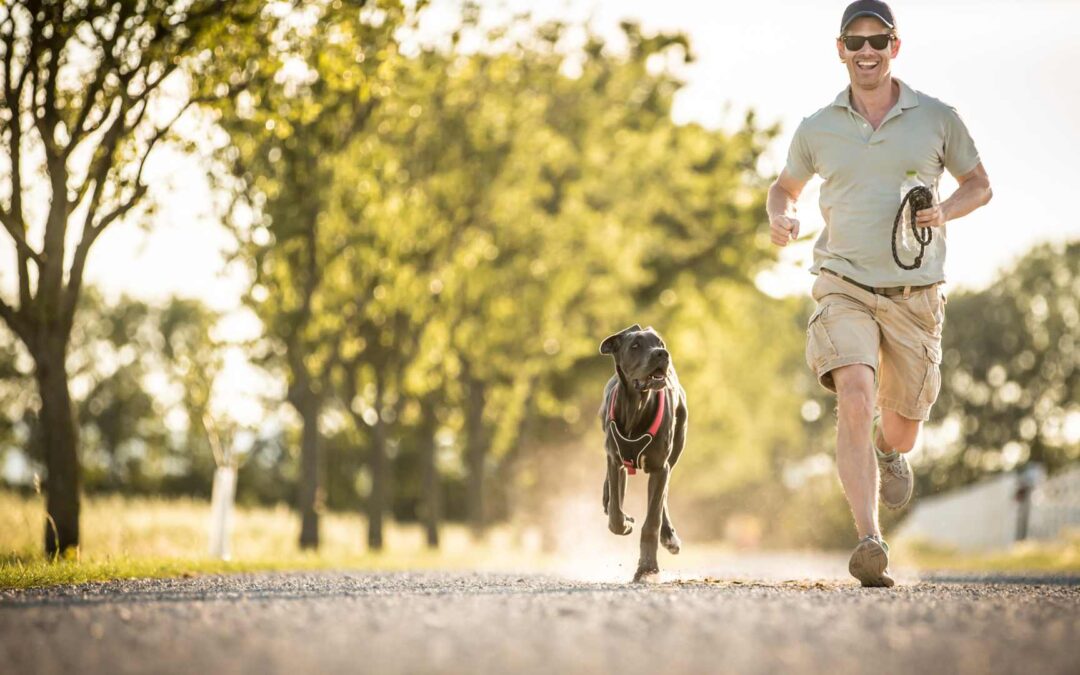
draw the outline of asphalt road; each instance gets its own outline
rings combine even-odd
[[[903,579],[896,589],[861,589],[838,574],[809,580],[785,580],[764,562],[756,579],[742,569],[724,570],[724,576],[682,575],[659,584],[635,585],[541,576],[469,573],[297,573],[128,581],[17,592],[0,592],[0,673],[418,673],[673,673],[696,672],[783,673],[1080,673],[1080,577],[981,578],[954,576]]]

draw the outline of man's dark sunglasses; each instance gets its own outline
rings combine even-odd
[[[865,36],[854,35],[842,36],[840,38],[843,42],[847,50],[854,52],[859,51],[868,40],[871,47],[876,50],[882,50],[886,49],[893,38],[892,34],[877,34],[879,35]]]

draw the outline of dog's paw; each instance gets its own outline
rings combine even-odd
[[[631,534],[633,530],[633,519],[627,516],[622,523],[618,523],[609,521],[609,530],[617,535],[623,536]]]
[[[679,553],[681,549],[681,540],[673,530],[669,536],[662,534],[660,538],[660,542],[670,553],[674,555]]]
[[[660,579],[660,572],[657,565],[639,565],[633,579],[633,583],[658,583]]]

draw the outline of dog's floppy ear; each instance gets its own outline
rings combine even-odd
[[[613,354],[618,348],[620,341],[627,333],[641,330],[640,325],[635,324],[626,328],[619,332],[608,337],[603,340],[600,346],[600,354]]]

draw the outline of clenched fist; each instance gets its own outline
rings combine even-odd
[[[916,212],[916,225],[920,227],[939,227],[945,224],[948,218],[943,207],[939,204],[935,204],[931,207]]]
[[[796,239],[799,234],[800,222],[795,218],[781,215],[773,217],[770,221],[770,234],[772,243],[778,246],[783,247],[787,245],[789,241]]]

